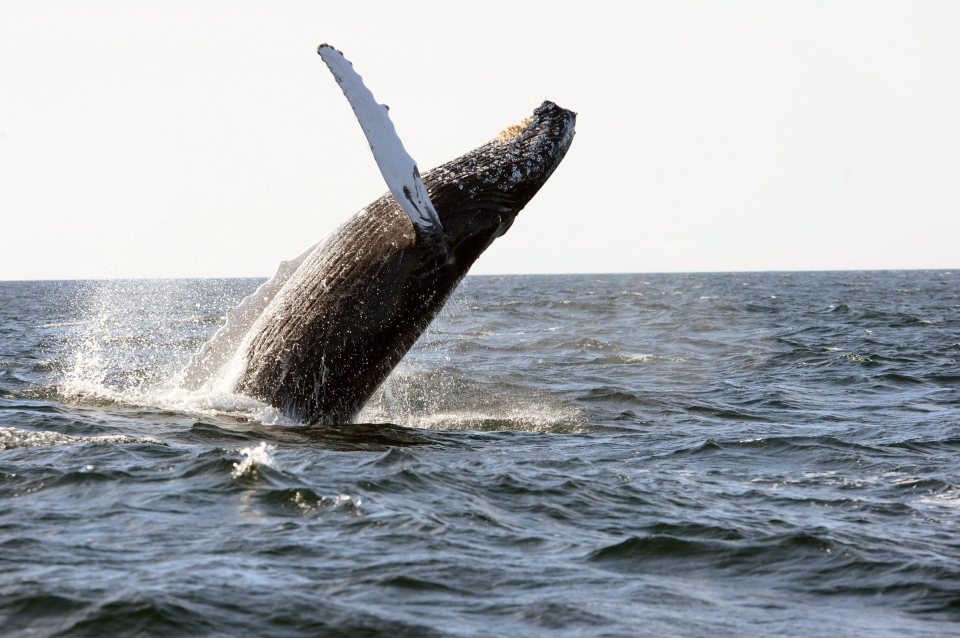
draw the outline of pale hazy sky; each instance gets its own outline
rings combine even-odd
[[[564,163],[507,233],[478,261],[474,273],[907,268],[960,268],[960,2],[810,1],[484,2],[26,2],[0,1],[0,279],[267,275],[386,190],[351,110],[314,49],[325,40],[344,50],[380,101],[390,105],[395,126],[422,171],[480,145],[548,99],[578,112],[577,135]]]

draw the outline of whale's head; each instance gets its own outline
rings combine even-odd
[[[434,169],[424,176],[424,182],[442,223],[451,257],[460,268],[468,268],[493,240],[505,233],[517,215],[539,190],[557,167],[571,144],[574,133],[576,114],[546,100],[532,115],[521,123],[507,128],[497,138],[467,154]]]

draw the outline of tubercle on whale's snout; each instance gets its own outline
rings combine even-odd
[[[577,113],[568,109],[561,107],[551,100],[544,100],[539,107],[535,110],[535,114],[542,112],[558,112],[572,116],[575,120]]]
[[[534,110],[533,120],[535,124],[544,120],[551,121],[558,121],[566,123],[572,126],[576,124],[577,112],[566,109],[549,100],[545,100],[541,105]]]

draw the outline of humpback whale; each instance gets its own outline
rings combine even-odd
[[[386,107],[377,103],[349,62],[333,47],[322,44],[318,50],[352,106],[390,191],[361,210],[326,238],[292,261],[282,263],[276,275],[229,313],[225,324],[193,358],[183,372],[183,385],[194,390],[215,382],[274,406],[290,419],[306,424],[349,423],[424,331],[481,253],[508,230],[515,218],[557,168],[573,139],[576,114],[545,100],[523,123],[507,128],[497,138],[421,176],[393,128]]]

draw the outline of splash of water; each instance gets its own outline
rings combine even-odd
[[[189,282],[163,281],[137,281],[133,282],[101,282],[93,286],[77,303],[82,321],[77,322],[68,338],[65,372],[58,386],[59,392],[71,400],[86,401],[104,401],[118,404],[155,407],[205,415],[238,417],[273,424],[284,424],[284,419],[277,410],[251,398],[234,393],[228,383],[209,383],[195,390],[185,389],[181,382],[185,363],[209,334],[210,327],[221,322],[221,306],[234,303],[238,291],[223,289],[211,292]]]
[[[508,430],[573,433],[583,431],[584,418],[577,408],[556,401],[522,387],[501,387],[495,383],[484,384],[458,376],[456,367],[448,363],[431,370],[423,370],[417,362],[406,362],[399,365],[363,408],[358,418],[358,422],[375,422],[386,421],[408,427],[439,430],[468,429],[487,431]]]
[[[88,288],[77,303],[80,320],[66,327],[69,337],[64,374],[57,391],[70,400],[153,407],[206,416],[234,418],[271,425],[288,426],[297,425],[273,407],[233,391],[233,381],[244,363],[233,355],[214,378],[198,387],[184,387],[183,369],[223,320],[224,308],[234,307],[250,288],[226,281],[218,288],[211,283],[180,281],[101,282]],[[578,409],[518,386],[503,387],[494,380],[467,379],[451,355],[450,334],[444,333],[445,339],[432,339],[430,329],[382,385],[357,417],[359,422],[387,422],[415,428],[577,432],[584,424]],[[455,295],[437,320],[442,322],[474,312],[461,295]],[[474,338],[453,334],[452,338]]]
[[[269,445],[262,441],[256,446],[248,447],[240,449],[239,452],[246,458],[234,464],[234,468],[231,474],[235,479],[250,475],[254,473],[258,467],[265,467],[276,468],[273,454],[276,450],[275,446]]]

